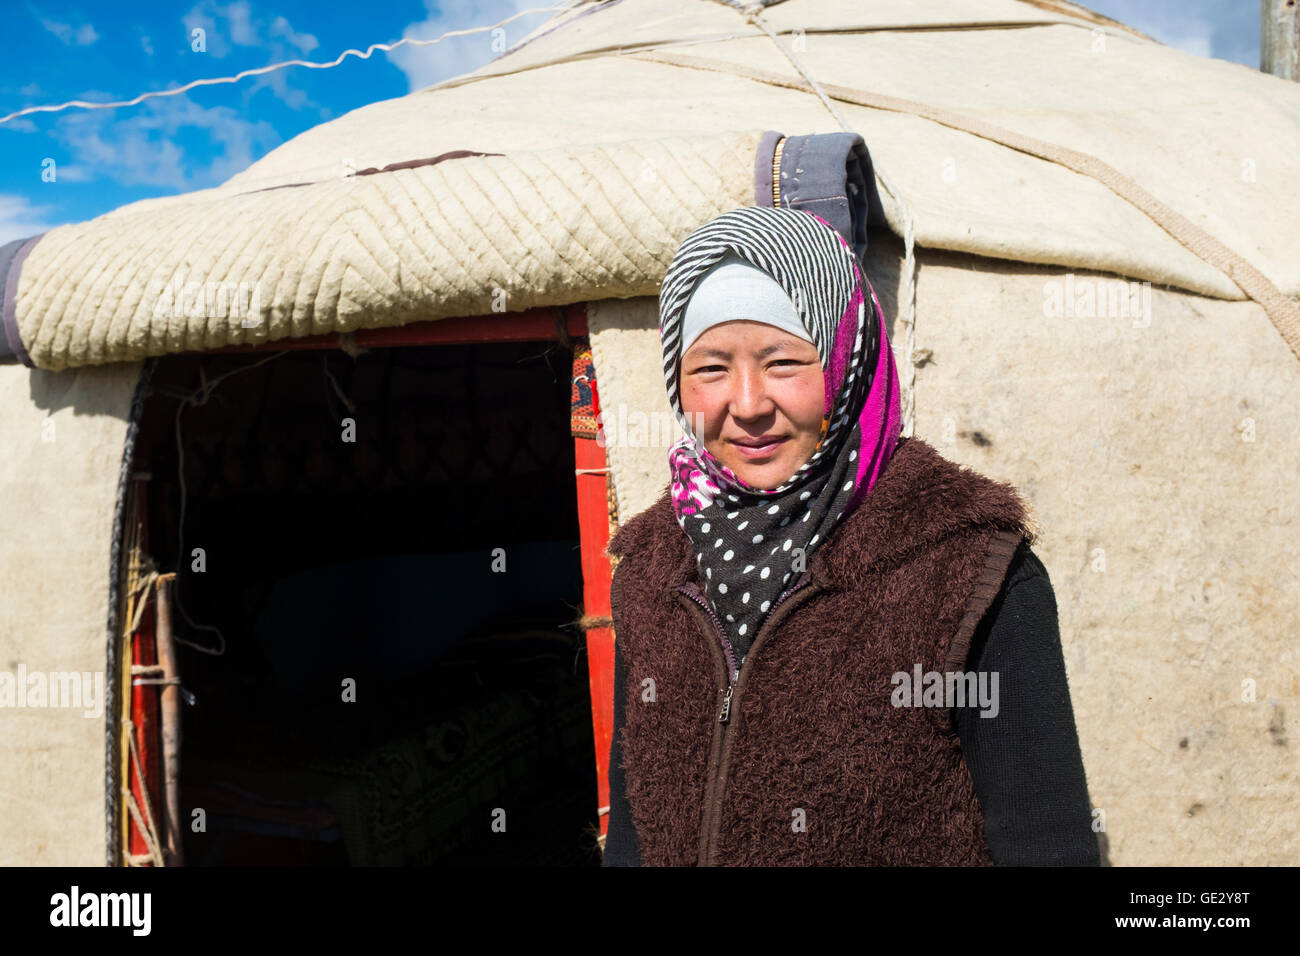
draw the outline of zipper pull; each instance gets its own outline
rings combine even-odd
[[[720,723],[727,723],[729,719],[729,715],[733,688],[734,688],[734,683],[727,688],[727,689],[720,714],[718,719]]]

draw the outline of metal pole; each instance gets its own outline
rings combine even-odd
[[[1292,81],[1300,81],[1300,0],[1261,0],[1261,71]]]

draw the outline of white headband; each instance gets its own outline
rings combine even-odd
[[[812,343],[812,339],[789,296],[778,282],[767,273],[734,253],[728,253],[702,277],[686,305],[683,318],[680,356],[684,355],[699,336],[713,326],[727,321],[743,319],[771,325]]]

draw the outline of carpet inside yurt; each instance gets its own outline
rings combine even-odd
[[[595,763],[585,644],[573,621],[581,615],[582,585],[569,411],[571,351],[550,342],[382,348],[351,357],[339,351],[183,356],[160,360],[152,376],[135,455],[134,472],[148,474],[147,549],[160,570],[178,570],[174,632],[184,691],[180,802],[186,865],[598,865]],[[195,809],[203,809],[204,831],[194,832]]]

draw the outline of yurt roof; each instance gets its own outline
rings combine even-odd
[[[1188,55],[1078,6],[1053,0],[886,0],[868,5],[812,0],[755,5],[756,16],[718,0],[611,0],[578,4],[476,72],[358,110],[304,132],[216,188],[129,204],[89,222],[63,226],[0,250],[8,349],[34,366],[55,369],[284,338],[655,293],[677,244],[690,230],[727,209],[753,202],[754,154],[765,130],[794,135],[849,131],[862,135],[874,161],[885,221],[920,246],[1114,273],[1221,299],[1257,299],[1294,350],[1300,347],[1300,259],[1294,255],[1299,201],[1288,187],[1300,150],[1300,86],[1232,63]],[[261,294],[265,321],[185,313],[167,292],[192,284],[238,286]]]

